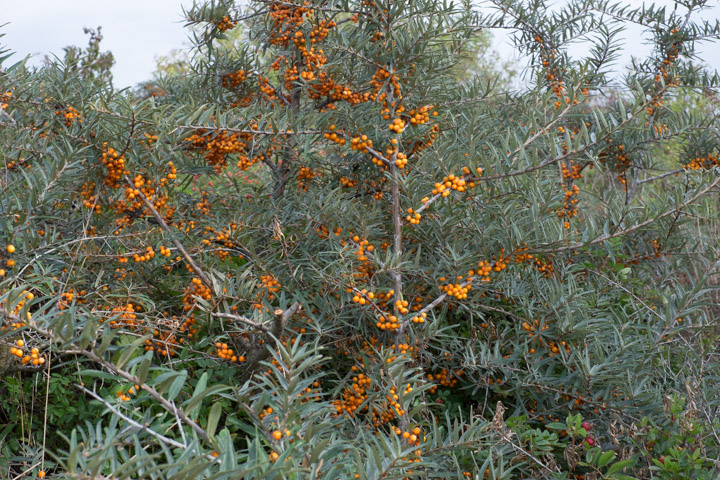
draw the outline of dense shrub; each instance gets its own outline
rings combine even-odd
[[[603,2],[575,2],[550,10],[543,2],[495,1],[483,16],[470,4],[431,1],[267,1],[242,9],[229,2],[209,2],[186,13],[197,41],[190,66],[145,85],[140,93],[114,91],[96,41],[88,58],[32,70],[3,58],[0,222],[2,310],[0,469],[6,477],[26,473],[81,478],[716,478],[719,454],[717,326],[712,277],[719,266],[716,234],[718,177],[717,78],[693,63],[696,42],[717,36],[718,28],[694,20],[705,2],[694,0],[672,11],[650,7],[633,11]],[[531,59],[524,74],[532,86],[513,93],[471,65],[478,32],[485,27],[512,29],[518,46]],[[652,36],[654,49],[618,87],[609,67],[619,52],[618,34],[626,23],[640,24]],[[567,47],[581,37],[593,43],[586,58],[570,58]]]

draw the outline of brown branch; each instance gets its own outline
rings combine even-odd
[[[254,349],[247,352],[246,356],[246,360],[243,365],[244,369],[241,375],[241,381],[244,382],[251,378],[259,363],[269,357],[270,353],[267,345],[263,344],[257,344]],[[293,315],[299,311],[301,307],[298,302],[294,302],[290,307],[285,310],[279,309],[274,310],[273,315],[273,324],[267,333],[271,334],[274,338],[279,339],[289,320]]]
[[[148,426],[135,421],[125,415],[115,408],[108,402],[94,392],[80,385],[76,384],[74,386],[91,396],[100,402],[113,413],[134,427],[144,431],[155,437],[162,442],[168,445],[178,448],[186,449],[188,446],[162,435],[149,428]]]
[[[393,167],[394,165],[395,164],[385,157],[378,151],[377,151],[370,147],[365,147],[368,152],[373,156],[384,163],[385,165],[389,167]]]
[[[640,185],[658,180],[669,176],[681,173],[685,171],[684,169],[677,169],[672,171],[671,171],[660,174],[656,176],[643,179],[638,181],[637,184]]]
[[[266,333],[270,333],[270,329],[261,324],[254,322],[243,316],[226,313],[217,312],[219,313],[212,313],[211,315],[215,317],[227,318],[247,325],[262,331]]]
[[[402,301],[402,277],[397,269],[402,257],[402,244],[403,238],[402,229],[403,227],[401,213],[400,199],[399,178],[398,169],[394,164],[391,168],[392,180],[391,190],[392,194],[392,208],[393,230],[393,245],[395,256],[395,266],[390,272],[393,281],[394,297],[396,304],[396,314],[400,314],[397,310],[397,302]],[[400,337],[403,332],[403,323],[396,333],[396,337]]]
[[[166,399],[156,390],[152,387],[140,381],[140,379],[130,373],[119,368],[113,364],[105,360],[93,352],[86,350],[71,350],[64,352],[66,353],[83,355],[94,362],[99,364],[117,375],[134,384],[138,385],[169,412],[173,414],[179,418],[199,435],[204,441],[209,441],[208,435],[198,424],[188,417],[181,407],[177,407]]]
[[[182,244],[176,239],[167,223],[154,206],[140,189],[135,189],[135,187],[131,180],[126,175],[124,178],[129,186],[135,190],[139,195],[146,207],[150,210],[153,216],[169,236],[171,240],[183,257],[200,279],[206,287],[212,289],[213,287],[211,280],[197,264],[188,253]]]

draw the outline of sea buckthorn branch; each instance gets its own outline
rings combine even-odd
[[[229,21],[233,23],[237,23],[259,16],[267,14],[270,10],[260,10],[260,11],[240,17],[235,17],[235,18],[228,16]],[[196,25],[200,23],[210,23],[206,21],[208,20],[198,17],[193,17],[192,14],[194,12],[189,12],[186,18],[190,25],[191,24]]]
[[[264,155],[262,161],[265,165],[269,167],[272,172],[276,177],[280,175],[278,166],[270,159],[268,155]]]
[[[403,246],[403,212],[400,202],[400,168],[397,163],[399,144],[393,150],[391,160],[389,158],[391,178],[391,190],[393,233],[394,263],[398,265],[402,262]],[[403,288],[402,276],[396,267],[389,272],[393,281],[393,285],[395,305],[395,316],[401,315],[398,305],[402,304],[403,298],[402,288]],[[389,80],[386,85],[387,99],[387,103],[394,113],[398,106],[394,100],[394,91],[393,86]],[[395,339],[396,344],[401,342],[404,329],[404,322],[400,321],[400,328],[396,330]],[[392,137],[394,139],[401,135],[401,131],[396,131],[398,135]]]
[[[527,174],[544,168],[550,165],[560,162],[577,155],[583,153],[603,141],[606,140],[615,132],[637,118],[652,101],[647,101],[634,113],[630,115],[624,120],[611,129],[604,135],[589,143],[575,150],[569,150],[565,153],[556,157],[546,160],[537,165],[520,170],[503,174],[482,177],[471,179],[474,181],[482,181],[499,180]],[[533,140],[539,136],[536,134],[527,141],[522,146],[516,149],[511,156],[519,153],[521,149],[526,147]],[[556,121],[551,122],[546,128],[549,129],[561,117],[557,117]],[[561,114],[565,113],[572,107],[569,105]],[[541,135],[546,129],[540,129]]]
[[[365,149],[370,153],[377,159],[383,162],[386,166],[391,167],[389,166],[394,166],[394,163],[390,160],[388,159],[379,152],[373,149],[372,147],[366,146]]]
[[[192,258],[182,244],[178,241],[170,228],[154,206],[144,194],[141,190],[138,190],[138,194],[147,208],[150,210],[153,216],[158,222],[168,235],[173,243],[186,261],[207,288],[212,288],[213,285],[210,279]],[[129,177],[125,174],[124,178],[127,184],[132,188],[135,186]]]
[[[657,28],[657,24],[646,23],[642,17],[638,16],[627,16],[619,14],[613,11],[602,8],[603,4],[590,4],[589,9],[600,13],[614,19],[619,21],[626,22],[634,23],[638,25],[643,26],[649,29]]]
[[[282,161],[273,172],[276,180],[272,198],[277,199],[283,195],[286,185],[290,180],[293,167],[297,159],[297,155],[295,152],[295,142],[293,136],[285,139],[282,149]],[[289,109],[293,111],[299,110],[301,98],[299,89],[295,89],[290,96],[289,102],[277,87],[274,91],[279,93],[279,97],[284,101]],[[295,56],[293,63],[294,68],[302,67],[302,62]]]
[[[501,179],[517,176],[532,172],[552,164],[566,159],[574,155],[581,153],[592,145],[599,143],[601,139],[596,142],[588,145],[583,148],[576,151],[569,152],[553,159],[548,160],[537,165],[520,171],[497,175],[489,176],[481,176],[467,175],[461,178],[466,181],[485,181]],[[558,115],[555,119],[548,124],[545,128],[540,128],[536,133],[532,135],[521,145],[517,147],[510,155],[510,161],[538,138],[544,135],[549,129],[562,120],[564,116],[568,114],[573,106],[569,103]],[[414,212],[419,214],[443,196],[440,191],[427,200],[422,206]]]
[[[68,350],[62,353],[81,355],[100,365],[131,383],[138,385],[162,406],[166,410],[170,413],[178,417],[204,440],[209,442],[209,437],[203,428],[187,416],[181,407],[177,407],[166,399],[159,392],[149,385],[145,383],[141,382],[139,378],[109,362],[102,358],[92,351],[81,349],[76,349],[72,350]]]
[[[358,57],[365,61],[366,63],[371,65],[379,69],[384,69],[385,71],[386,67],[380,64],[356,51],[351,48],[336,44],[332,46],[338,50],[346,52]],[[368,88],[361,89],[356,91],[359,92]],[[389,80],[386,81],[389,82]]]
[[[561,473],[560,468],[556,465],[551,465],[555,468],[552,468],[541,461],[525,449],[519,445],[515,444],[512,440],[512,436],[517,434],[514,432],[509,431],[504,434],[500,437],[506,442],[511,445],[514,450],[531,459],[537,464],[552,474]]]
[[[30,207],[27,214],[29,218],[32,213],[35,206],[40,205],[44,201],[45,197],[48,193],[55,185],[60,179],[65,170],[71,166],[71,161],[66,161],[58,171],[53,179],[52,178],[43,189],[38,198]]]
[[[677,221],[678,221],[682,213],[679,209],[676,214],[674,216],[670,225],[667,230],[667,232],[665,235],[665,240],[668,240],[673,230],[677,225]],[[684,185],[684,190],[683,195],[687,195],[689,187],[689,183],[687,181]]]
[[[129,121],[133,121],[133,117],[129,117],[120,113],[107,110],[97,107],[91,106],[86,107],[92,111],[105,115]],[[137,125],[144,125],[157,126],[157,124],[147,120],[136,119]],[[84,139],[80,139],[84,141]]]
[[[272,198],[276,199],[280,198],[283,194],[287,185],[291,178],[292,166],[295,162],[296,156],[294,152],[294,145],[287,142],[283,149],[282,162],[279,167],[274,170],[275,178],[275,186],[273,190]]]
[[[367,13],[359,10],[347,10],[321,6],[317,5],[313,5],[309,8],[314,11],[321,11],[341,13],[352,13],[361,15],[365,15]],[[304,7],[305,5],[301,3],[297,3],[274,0],[255,0],[261,3],[272,5],[277,5],[298,8]]]
[[[269,87],[273,92],[269,92],[261,89],[261,94],[271,105],[274,100],[279,99],[288,107],[292,107],[291,101],[288,99],[286,94],[283,94],[280,88],[275,86],[270,83],[269,79],[264,78],[264,85]]]
[[[187,449],[187,444],[183,444],[164,436],[148,427],[147,424],[142,424],[125,415],[93,391],[90,390],[79,384],[74,384],[75,388],[80,390],[94,398],[100,402],[107,408],[116,415],[132,426],[146,432],[159,440],[165,444],[177,448]],[[217,460],[211,457],[210,459]]]
[[[474,307],[503,314],[508,316],[519,322],[524,321],[528,320],[508,311],[503,309],[483,304],[478,304]]]
[[[228,127],[220,127],[209,125],[199,125],[188,124],[184,125],[176,125],[167,133],[172,134],[184,130],[191,130],[224,131],[234,133],[238,133],[255,135],[276,136],[311,135],[317,135],[325,133],[321,130],[303,130],[299,131],[285,130],[280,130],[276,131],[270,130],[244,129]],[[112,112],[98,108],[90,107],[93,111],[129,121],[134,121],[139,125],[146,125],[154,127],[160,126],[161,124],[126,116],[116,112]],[[76,140],[86,142],[86,140],[75,136]]]
[[[413,312],[408,315],[401,323],[405,326],[409,325],[415,317],[421,317],[425,315],[448,297],[450,293],[443,293],[437,297],[430,303],[417,312]],[[462,288],[464,288],[472,285],[472,280],[468,280],[458,285]]]
[[[383,311],[373,300],[373,297],[367,295],[368,292],[364,292],[361,290],[353,286],[349,287],[354,291],[357,296],[367,299],[367,303],[371,305],[378,313],[382,317],[388,317],[388,313]]]
[[[186,343],[175,343],[170,341],[154,338],[153,342],[164,345],[166,349],[178,349],[184,348],[193,353],[209,359],[215,357],[210,355],[205,351],[196,349],[191,347]],[[145,338],[146,334],[141,333],[129,330],[123,330],[123,335],[138,338]],[[92,313],[117,314],[117,312],[104,311],[95,311]],[[175,333],[177,330],[170,330],[166,329],[164,330],[170,333]],[[155,325],[154,328],[159,330],[162,328]],[[172,365],[172,360],[167,364]],[[181,319],[185,319],[188,317],[181,317]],[[153,320],[158,320],[158,318],[154,318]]]
[[[423,205],[416,210],[414,210],[414,213],[419,214],[431,205],[436,201],[444,196],[443,191],[447,191],[447,188],[442,191],[440,191],[431,197],[424,201]],[[470,181],[473,182],[478,181],[483,175],[474,176],[476,175],[468,174],[460,178],[466,182]],[[479,169],[479,173],[482,174],[482,169]]]
[[[649,219],[640,223],[616,232],[598,237],[585,243],[578,243],[571,245],[567,245],[553,249],[531,249],[535,253],[556,253],[578,249],[586,246],[604,242],[613,238],[622,236],[649,225],[665,217],[676,214],[681,213],[684,208],[688,206],[720,184],[720,176],[717,179],[678,207],[669,211],[665,212],[654,218]]]
[[[111,239],[115,240],[119,238],[136,237],[142,236],[142,233],[133,233],[129,234],[113,235],[83,237],[67,241],[56,247],[43,252],[39,254],[35,253],[33,258],[31,259],[18,271],[17,276],[20,277],[26,269],[30,268],[34,262],[59,250],[72,244],[95,240],[107,240]],[[112,257],[116,257],[118,255],[111,255]]]
[[[638,186],[647,183],[653,182],[670,176],[685,172],[685,169],[675,169],[677,170],[670,171],[651,177],[640,180],[637,183]]]
[[[664,320],[664,317],[654,310],[655,309],[645,303],[642,299],[637,296],[631,291],[618,282],[617,282],[598,271],[589,268],[585,268],[585,270],[601,277],[616,286],[630,295],[635,300],[641,304],[647,311],[662,320]]]
[[[257,344],[245,354],[245,358],[244,369],[240,377],[243,382],[251,378],[260,362],[266,359],[270,356],[270,351],[266,345],[262,344]],[[280,339],[282,333],[291,317],[301,310],[301,305],[297,301],[285,310],[276,308],[273,312],[273,324],[268,334],[276,339]]]
[[[319,135],[325,133],[323,130],[302,130],[298,131],[286,130],[270,131],[272,130],[242,129],[227,127],[201,126],[189,124],[175,127],[175,129],[169,133],[172,133],[178,130],[201,130],[227,132],[245,134],[270,136],[268,137],[277,136],[314,135]]]
[[[135,130],[137,126],[137,119],[135,113],[135,111],[131,111],[131,115],[130,122],[131,120],[130,128],[128,134],[126,143],[122,150],[118,155],[119,158],[122,158],[128,151],[131,145],[131,143],[135,134]]]
[[[546,391],[548,391],[580,400],[584,402],[614,413],[631,419],[635,421],[641,420],[627,411],[627,409],[619,409],[608,406],[606,403],[594,400],[590,397],[586,396],[570,391],[564,390],[550,386],[531,382],[521,382],[521,386],[531,387]]]
[[[491,3],[495,5],[496,8],[500,10],[506,15],[513,18],[517,23],[523,25],[530,31],[540,38],[548,37],[547,35],[543,35],[543,31],[539,30],[537,26],[529,22],[515,11],[509,8],[505,5],[499,0],[490,0]]]
[[[243,316],[226,313],[220,312],[215,312],[210,315],[215,316],[213,317],[225,318],[240,322],[254,328],[262,331],[265,333],[271,333],[271,330],[267,327],[263,325],[253,321]]]
[[[443,106],[446,107],[452,105],[463,105],[469,103],[479,102],[484,101],[490,98],[501,97],[505,96],[507,93],[503,92],[503,93],[490,94],[489,91],[481,96],[465,99],[448,101],[443,103]]]

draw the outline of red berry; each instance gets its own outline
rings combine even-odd
[[[588,445],[592,447],[595,443],[594,439],[590,437],[588,437],[584,440],[586,441]]]
[[[591,424],[587,422],[583,422],[581,426],[583,426],[581,427],[587,431],[590,431],[591,429]]]
[[[664,461],[664,457],[660,457],[659,459],[660,463],[664,464],[665,460]]]

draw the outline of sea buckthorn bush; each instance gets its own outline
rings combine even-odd
[[[542,0],[441,3],[430,0],[200,2],[186,13],[196,39],[188,70],[158,77],[136,92],[114,90],[103,61],[94,75],[91,62],[52,62],[36,70],[3,56],[0,74],[0,308],[0,470],[3,475],[69,478],[554,478],[558,479],[717,478],[720,452],[718,334],[718,172],[717,75],[697,63],[696,46],[720,33],[699,18],[706,1],[679,2],[676,10],[574,1],[551,8]],[[526,58],[524,87],[497,81],[472,66],[484,28],[507,28]],[[630,23],[644,28],[654,47],[619,84],[610,67],[623,47],[618,33]],[[571,56],[568,48],[580,37],[592,43],[586,55]],[[101,55],[96,37],[90,59]]]

